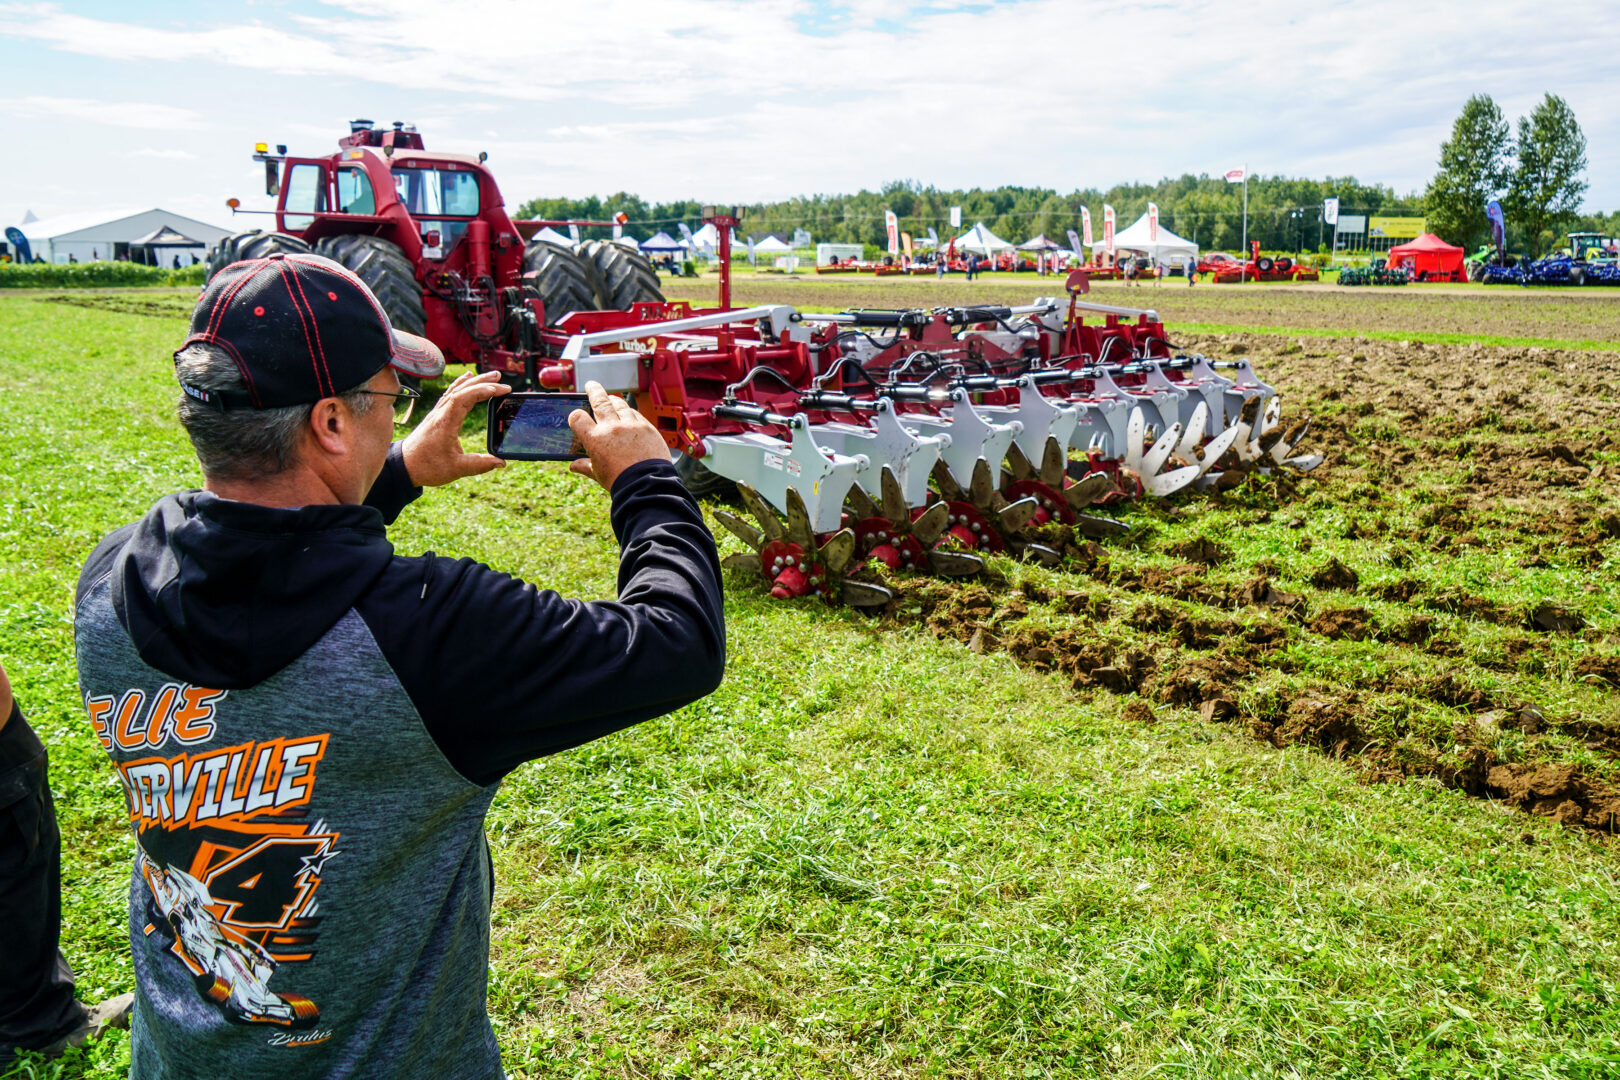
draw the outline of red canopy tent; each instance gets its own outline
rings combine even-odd
[[[1392,268],[1400,267],[1406,269],[1415,281],[1466,281],[1464,266],[1465,249],[1447,243],[1433,234],[1426,233],[1409,242],[1389,249],[1387,256],[1387,265]]]

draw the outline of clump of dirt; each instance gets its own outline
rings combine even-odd
[[[1316,746],[1337,758],[1342,758],[1348,753],[1359,751],[1366,741],[1355,719],[1355,714],[1349,703],[1313,696],[1301,696],[1292,700],[1279,722],[1269,725],[1262,733],[1276,746],[1302,743]],[[1258,725],[1267,725],[1262,719]]]
[[[1347,608],[1321,612],[1307,624],[1307,630],[1330,638],[1364,641],[1372,634],[1372,614],[1363,608]]]
[[[1221,565],[1232,557],[1231,549],[1203,535],[1168,547],[1168,553],[1189,562],[1212,566]]]
[[[1568,633],[1582,629],[1585,625],[1585,619],[1577,612],[1563,605],[1550,601],[1543,601],[1532,608],[1526,615],[1526,628],[1536,631],[1552,633]]]
[[[1212,606],[1224,606],[1227,600],[1225,589],[1206,580],[1207,568],[1199,563],[1187,562],[1168,568],[1150,566],[1139,569],[1121,568],[1113,574],[1113,583],[1119,587],[1131,591],[1147,592],[1180,600],[1200,602]]]
[[[1430,641],[1436,634],[1437,621],[1433,616],[1415,615],[1405,621],[1393,627],[1385,629],[1384,636],[1393,641],[1409,645],[1421,645]]]
[[[1336,558],[1331,558],[1329,562],[1312,574],[1310,581],[1316,588],[1355,592],[1359,585],[1359,574]]]
[[[1283,591],[1275,587],[1266,573],[1261,573],[1237,591],[1231,600],[1238,607],[1255,606],[1273,608],[1290,617],[1302,618],[1307,614],[1303,597]]]
[[[1604,683],[1620,689],[1620,655],[1586,655],[1577,660],[1574,670],[1577,679]]]
[[[1236,699],[1241,689],[1259,671],[1254,664],[1244,658],[1226,654],[1200,655],[1158,673],[1148,688],[1150,695],[1160,702],[1175,705],[1197,705],[1214,698]]]
[[[1385,583],[1372,589],[1372,594],[1381,600],[1397,603],[1409,603],[1422,593],[1425,587],[1422,582],[1408,577]]]
[[[1503,624],[1515,621],[1511,612],[1499,605],[1484,598],[1471,595],[1459,589],[1445,589],[1426,599],[1423,604],[1430,609],[1458,615],[1472,620]]]
[[[1479,688],[1466,685],[1449,672],[1428,679],[1404,680],[1401,684],[1415,694],[1449,707],[1479,711],[1487,710],[1493,705],[1490,696]]]
[[[1620,791],[1607,784],[1584,775],[1574,766],[1533,765],[1520,763],[1503,763],[1491,767],[1487,774],[1487,782],[1503,800],[1530,813],[1552,818],[1567,826],[1582,827],[1596,831],[1615,832],[1620,821]]]
[[[1150,725],[1156,722],[1157,718],[1155,712],[1147,702],[1138,697],[1129,702],[1123,710],[1123,718],[1129,722],[1145,725]]]
[[[1147,632],[1167,633],[1181,645],[1188,648],[1207,649],[1215,646],[1227,628],[1221,624],[1150,600],[1139,606],[1128,618],[1130,625]]]

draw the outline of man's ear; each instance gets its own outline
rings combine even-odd
[[[317,447],[328,455],[343,456],[348,452],[349,418],[337,398],[324,398],[313,405],[309,423],[309,431]]]

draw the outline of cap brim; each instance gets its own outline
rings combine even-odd
[[[390,329],[393,345],[390,365],[397,370],[424,379],[438,377],[445,369],[445,360],[439,348],[427,339],[395,329]]]

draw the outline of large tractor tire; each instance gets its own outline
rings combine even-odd
[[[584,263],[568,248],[548,243],[542,240],[533,240],[526,246],[524,256],[524,274],[535,274],[529,283],[538,291],[545,308],[547,326],[554,325],[565,316],[576,311],[597,310],[597,305],[591,276]]]
[[[573,244],[572,251],[584,269],[589,282],[593,299],[593,307],[600,310],[609,306],[605,300],[605,289],[601,274],[596,261],[596,251],[602,241],[591,240]]]
[[[334,260],[354,273],[369,287],[396,329],[420,336],[426,332],[422,285],[416,280],[414,267],[397,245],[374,236],[354,234],[321,238],[315,245],[315,253]]]
[[[1569,284],[1575,286],[1584,286],[1586,279],[1586,273],[1583,267],[1576,267],[1570,268],[1569,275]]]
[[[604,309],[627,310],[636,302],[661,302],[665,299],[659,287],[657,272],[648,259],[637,250],[624,243],[610,242],[597,242],[591,253],[599,284],[599,300]]]
[[[206,280],[210,280],[223,268],[235,262],[262,258],[279,253],[293,254],[311,252],[311,247],[301,239],[282,232],[253,230],[227,236],[212,246],[208,252],[205,264]]]
[[[1475,261],[1469,261],[1466,265],[1466,276],[1468,281],[1475,283],[1479,283],[1483,281],[1485,271],[1485,267],[1481,262]]]
[[[673,456],[673,461],[678,478],[686,489],[696,498],[706,498],[726,496],[736,491],[736,482],[721,476],[710,470],[700,461],[683,453],[676,452]]]
[[[1257,270],[1261,273],[1268,273],[1272,271],[1275,265],[1273,260],[1269,257],[1262,257],[1257,260],[1256,264]]]

